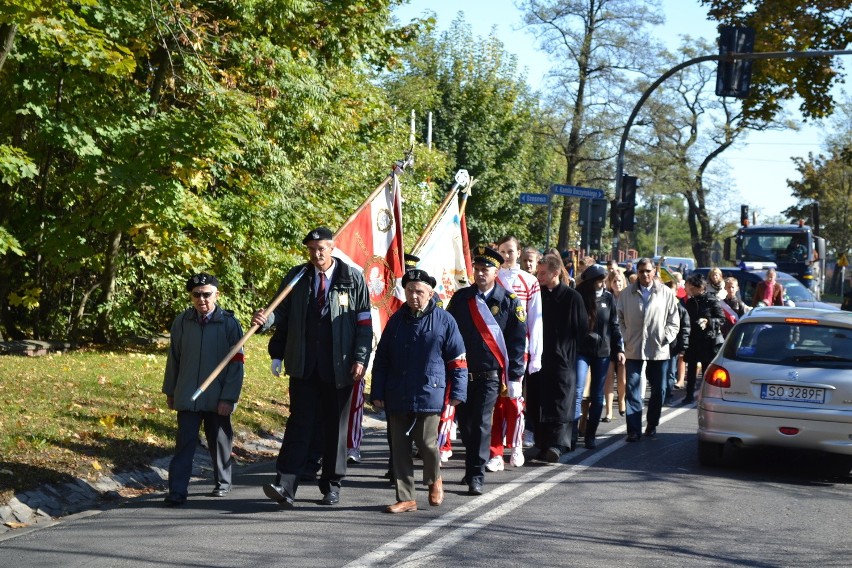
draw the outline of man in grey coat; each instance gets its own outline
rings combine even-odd
[[[650,258],[640,258],[637,263],[637,281],[626,288],[619,296],[617,302],[618,319],[624,342],[627,375],[626,402],[627,442],[638,442],[642,434],[643,391],[641,393],[641,374],[644,363],[646,377],[651,389],[647,417],[646,437],[654,438],[661,414],[664,394],[663,385],[665,364],[670,358],[670,343],[676,339],[680,325],[676,296],[656,276],[655,266]]]
[[[219,283],[215,276],[201,272],[189,278],[186,285],[192,306],[176,317],[171,327],[170,344],[162,391],[166,395],[168,407],[177,411],[178,428],[175,451],[169,466],[169,492],[164,501],[167,506],[177,506],[186,502],[193,458],[197,444],[199,427],[203,423],[212,463],[215,486],[210,495],[216,497],[224,497],[231,489],[232,451],[233,432],[230,417],[240,396],[244,373],[244,359],[242,350],[233,357],[219,375],[194,402],[191,398],[198,388],[244,334],[232,312],[221,309],[217,304]]]

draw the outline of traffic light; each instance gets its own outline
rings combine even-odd
[[[741,205],[741,226],[749,226],[749,209],[748,205]]]
[[[600,250],[601,246],[602,231],[606,221],[607,209],[607,202],[602,199],[581,199],[578,219],[578,223],[581,229],[581,247],[590,250]]]
[[[636,176],[622,175],[622,191],[620,207],[621,212],[620,227],[620,232],[633,231],[635,226],[635,217],[636,195],[638,180]]]
[[[725,60],[724,56],[733,53],[750,53],[754,52],[755,30],[749,27],[720,26],[719,47],[719,55],[723,57],[718,63],[716,88],[715,92],[717,96],[726,97],[745,98],[749,95],[752,67],[752,61],[743,59]]]

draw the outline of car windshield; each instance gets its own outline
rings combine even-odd
[[[736,360],[793,366],[837,368],[849,368],[852,363],[852,330],[838,327],[809,324],[778,322],[768,323],[743,321],[732,330],[724,346],[724,357]]]
[[[793,278],[789,278],[778,276],[778,282],[783,286],[786,297],[794,302],[814,302],[816,300],[812,293],[801,283],[797,280]]]
[[[792,234],[786,233],[774,234],[766,233],[745,236],[742,245],[741,257],[742,261],[767,261],[802,262],[808,259],[807,241],[805,235],[797,233]]]

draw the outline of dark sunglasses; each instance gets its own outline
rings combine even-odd
[[[192,292],[192,296],[195,298],[202,298],[206,299],[210,298],[213,294],[214,292],[209,291],[207,292]]]

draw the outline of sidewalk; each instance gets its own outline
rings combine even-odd
[[[0,540],[9,531],[51,522],[58,518],[88,510],[99,509],[144,494],[166,490],[170,455],[156,460],[148,466],[140,470],[101,476],[95,481],[79,479],[63,484],[44,485],[36,489],[17,494],[5,505],[0,505]],[[263,461],[275,460],[281,445],[281,437],[241,439],[235,434],[235,447]],[[192,474],[193,480],[203,479],[210,476],[212,465],[207,449],[200,444],[196,450]],[[368,414],[366,408],[362,422],[365,432],[386,429],[384,414]],[[247,467],[253,463],[244,464],[237,461],[237,468]]]

